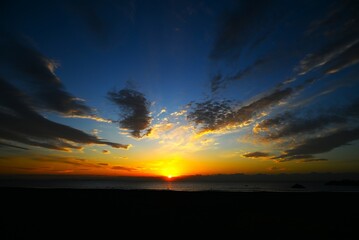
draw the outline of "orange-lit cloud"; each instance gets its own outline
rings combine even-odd
[[[130,167],[118,166],[114,166],[110,168],[114,170],[125,171],[129,171],[129,172],[133,171],[137,171],[139,169]]]

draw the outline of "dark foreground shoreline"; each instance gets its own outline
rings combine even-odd
[[[62,189],[0,188],[1,202],[1,224],[2,228],[0,239],[11,239],[62,238],[66,239],[96,237],[96,239],[107,239],[111,238],[126,239],[138,238],[143,234],[150,236],[172,238],[200,232],[204,237],[213,234],[231,235],[238,239],[245,237],[267,236],[276,239],[294,239],[305,237],[309,239],[357,239],[359,231],[359,193],[300,193],[296,192],[288,193],[256,192],[249,193],[241,192],[189,192],[133,190]],[[132,238],[124,238],[125,234],[131,234]]]

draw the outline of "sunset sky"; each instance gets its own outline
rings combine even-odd
[[[58,174],[146,176],[174,176],[200,174],[266,173],[359,172],[359,1],[253,1],[127,0],[119,1],[111,0],[93,1],[77,0],[39,1],[15,0],[0,2],[0,174]]]

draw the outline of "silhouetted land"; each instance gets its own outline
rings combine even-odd
[[[249,193],[227,192],[185,192],[133,190],[41,189],[1,188],[1,218],[2,224],[1,239],[36,239],[40,237],[50,239],[54,237],[68,239],[94,237],[98,239],[123,239],[124,234],[130,234],[131,238],[137,238],[143,234],[150,236],[171,238],[183,235],[189,237],[192,230],[203,237],[217,233],[223,236],[230,234],[241,240],[244,236],[251,237],[260,236],[277,239],[292,239],[303,237],[310,239],[357,239],[359,219],[359,193],[277,193],[261,192]]]

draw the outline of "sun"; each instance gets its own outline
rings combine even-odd
[[[172,175],[168,175],[167,178],[170,179],[172,178]]]

